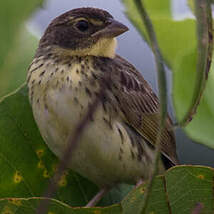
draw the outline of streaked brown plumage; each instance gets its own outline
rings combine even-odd
[[[154,158],[154,149],[159,123],[159,103],[157,97],[142,76],[131,64],[121,57],[115,54],[116,41],[115,37],[128,30],[128,28],[115,20],[108,12],[99,9],[89,8],[78,8],[70,11],[58,17],[50,24],[42,38],[32,64],[29,69],[28,78],[29,95],[35,119],[42,135],[49,147],[58,157],[62,157],[65,150],[68,136],[73,133],[76,126],[87,110],[88,106],[93,102],[103,84],[107,85],[106,92],[97,111],[91,117],[88,128],[84,131],[70,164],[71,168],[94,182],[101,188],[108,188],[122,182],[135,183],[140,179],[147,179],[150,173]],[[161,145],[162,158],[166,168],[178,164],[176,153],[175,139],[170,118],[166,119],[166,127],[162,134]],[[97,199],[88,204],[93,206]],[[108,75],[108,80],[103,79]]]

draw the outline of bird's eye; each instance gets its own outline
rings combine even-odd
[[[77,21],[76,27],[82,32],[83,32],[87,31],[89,27],[89,23],[87,21],[83,20],[82,20],[78,22]]]

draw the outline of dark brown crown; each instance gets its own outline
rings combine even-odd
[[[81,18],[79,17],[91,18],[99,20],[104,22],[109,18],[113,18],[113,16],[106,11],[101,9],[94,8],[88,7],[84,7],[86,8],[78,8],[68,11],[61,15],[57,17],[52,21],[51,25],[56,25],[61,23],[65,23],[70,17]]]

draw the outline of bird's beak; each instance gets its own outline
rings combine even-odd
[[[109,19],[108,24],[105,28],[92,34],[92,37],[102,37],[111,38],[116,37],[129,30],[129,28],[123,24],[113,19]]]

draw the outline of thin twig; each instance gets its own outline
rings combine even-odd
[[[155,176],[158,170],[159,161],[160,157],[161,135],[165,125],[165,119],[167,115],[167,94],[166,73],[164,65],[164,61],[162,56],[160,50],[156,37],[151,21],[143,4],[141,0],[135,0],[135,3],[138,10],[141,16],[143,22],[147,31],[150,41],[152,50],[154,54],[156,62],[158,79],[159,94],[160,102],[160,125],[157,136],[156,143],[155,156],[154,165],[152,171],[151,176],[148,183],[147,188],[144,195],[144,199],[142,205],[142,213],[145,213],[146,208],[147,208],[149,196],[153,185]]]
[[[92,116],[95,112],[101,102],[103,95],[104,97],[105,89],[105,84],[104,84],[98,95],[95,99],[94,101],[89,108],[87,112],[83,118],[79,123],[76,128],[76,130],[73,135],[70,135],[68,141],[68,146],[64,155],[57,169],[55,174],[51,180],[46,192],[43,196],[47,198],[52,198],[56,191],[58,186],[58,183],[62,175],[67,168],[70,160],[72,159],[72,156],[75,149],[78,145],[78,142],[84,130],[88,124]],[[46,214],[48,210],[48,208],[50,201],[46,200],[43,200],[39,205],[37,209],[37,214]]]
[[[197,108],[199,104],[205,88],[208,77],[208,74],[210,69],[212,58],[213,41],[212,30],[212,17],[210,0],[195,0],[195,13],[197,20],[197,24],[198,46],[198,51],[197,70],[195,86],[194,92],[191,105],[188,110],[184,117],[180,122],[180,126],[184,126],[188,124],[192,119],[193,115],[195,115]]]

